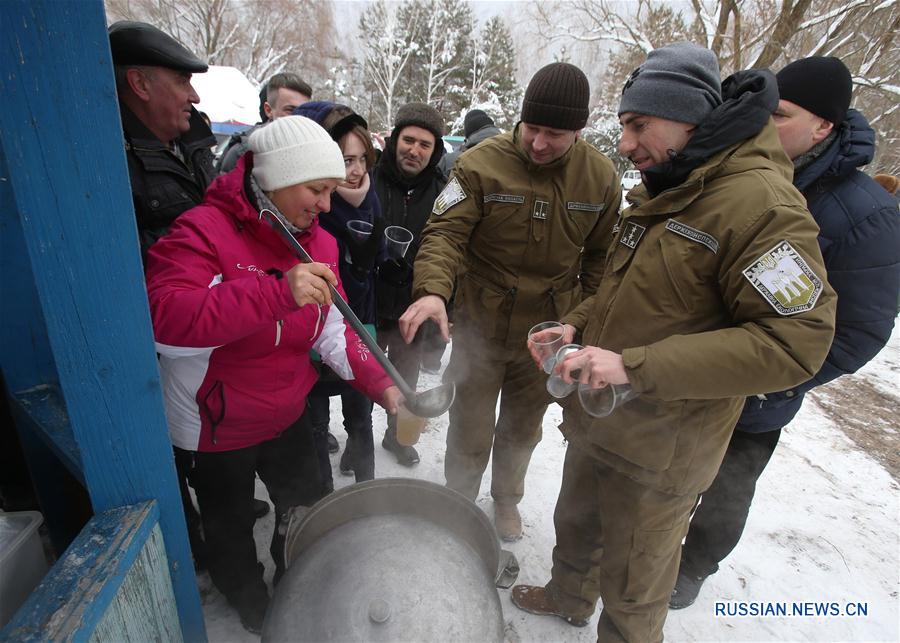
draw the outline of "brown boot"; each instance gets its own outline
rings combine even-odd
[[[521,539],[522,535],[522,523],[520,515],[516,505],[512,504],[508,504],[494,503],[494,510],[495,515],[494,520],[498,534],[503,541],[512,542]]]
[[[578,627],[583,627],[589,625],[590,617],[582,617],[565,614],[556,604],[544,587],[525,585],[517,585],[512,588],[511,599],[514,605],[527,612],[539,615],[553,615],[561,618],[571,625]]]

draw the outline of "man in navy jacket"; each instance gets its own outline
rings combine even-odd
[[[823,367],[812,379],[792,389],[747,399],[717,477],[693,516],[683,548],[678,580],[669,603],[673,610],[692,605],[706,577],[718,570],[718,565],[737,545],[745,525],[758,479],[776,447],[782,430],[799,411],[805,393],[842,375],[855,372],[875,356],[890,338],[897,309],[900,280],[900,216],[897,199],[859,169],[873,159],[875,134],[862,114],[849,108],[852,90],[851,75],[839,58],[813,57],[792,62],[777,74],[781,101],[773,116],[782,145],[795,164],[794,185],[804,194],[810,211],[821,229],[818,238],[831,284],[838,295],[835,337]]]

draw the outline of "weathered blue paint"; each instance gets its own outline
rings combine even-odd
[[[100,626],[109,631],[125,631],[134,624],[123,623],[122,614],[130,613],[126,600],[123,604],[123,587],[126,583],[147,588],[168,590],[167,596],[157,591],[155,596],[143,597],[146,603],[142,616],[145,638],[129,640],[181,640],[166,564],[149,565],[140,561],[152,559],[154,548],[160,548],[158,529],[159,512],[156,502],[150,501],[105,512],[94,517],[52,568],[38,588],[32,593],[14,617],[0,633],[1,641],[89,641]]]
[[[40,437],[59,459],[80,482],[84,484],[83,471],[80,450],[74,437],[60,390],[57,386],[41,385],[18,392],[11,396],[12,408],[20,426],[33,422],[32,430],[38,432]]]
[[[205,633],[165,421],[126,168],[102,1],[6,0],[0,3],[0,91],[4,104],[0,114],[0,142],[6,163],[7,201],[0,202],[0,212],[18,217],[24,250],[18,252],[30,271],[68,420],[80,452],[84,478],[96,512],[152,498],[159,502],[160,518],[182,629],[186,641],[205,640]],[[41,341],[42,330],[30,322],[3,330],[2,366],[8,389],[17,397],[26,389],[57,382],[32,380],[34,374],[49,377],[43,368],[15,368],[16,364],[42,353],[28,342]],[[30,408],[32,420],[45,412]],[[3,274],[0,282],[7,283],[15,275]]]

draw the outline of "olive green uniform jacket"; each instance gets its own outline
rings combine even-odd
[[[789,388],[814,376],[824,360],[833,337],[836,297],[828,282],[817,240],[818,228],[791,182],[792,170],[771,120],[759,134],[719,153],[691,173],[685,182],[650,198],[643,183],[628,194],[630,204],[618,221],[603,280],[595,294],[562,320],[583,330],[581,343],[621,353],[630,383],[641,395],[603,419],[592,419],[581,410],[575,396],[568,397],[561,430],[574,445],[637,481],[659,491],[677,495],[703,492],[713,480],[746,396]]]
[[[455,323],[466,325],[487,339],[511,348],[525,349],[528,330],[538,322],[559,319],[598,287],[621,196],[619,182],[612,162],[588,143],[578,139],[562,157],[547,165],[535,165],[520,146],[517,129],[491,138],[458,158],[449,184],[435,202],[435,208],[424,233],[414,272],[413,299],[433,293],[449,302],[457,275],[459,280],[454,307]]]

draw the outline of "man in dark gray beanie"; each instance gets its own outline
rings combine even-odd
[[[450,412],[445,469],[447,485],[475,501],[488,461],[492,459],[491,493],[496,527],[501,538],[512,542],[522,536],[522,520],[517,507],[524,494],[524,482],[532,451],[541,438],[542,418],[550,400],[546,388],[547,374],[535,369],[525,345],[531,326],[561,317],[596,289],[602,274],[605,255],[621,196],[617,174],[610,160],[578,137],[589,116],[589,84],[583,72],[569,63],[552,63],[536,72],[524,96],[521,121],[513,131],[488,138],[459,157],[446,187],[436,200],[415,266],[412,304],[400,319],[400,329],[408,341],[425,320],[437,321],[445,337],[449,337],[446,306],[455,290],[453,351],[445,378],[455,381],[458,393]]]
[[[551,578],[545,586],[516,585],[511,596],[514,605],[531,613],[558,616],[573,626],[587,626],[600,599],[603,607],[597,623],[598,641],[661,642],[671,592],[677,577],[681,543],[698,496],[713,480],[746,396],[789,387],[809,378],[823,361],[832,334],[836,299],[825,279],[816,226],[790,182],[790,162],[781,151],[771,114],[778,102],[774,79],[769,72],[740,72],[719,84],[716,56],[699,46],[682,43],[654,50],[626,81],[619,109],[623,130],[618,150],[639,168],[644,180],[627,194],[630,206],[622,212],[611,235],[607,268],[595,294],[559,319],[565,324],[564,342],[577,338],[584,348],[567,355],[556,367],[565,383],[580,381],[578,401],[564,403],[561,430],[568,442],[560,492],[554,514],[556,537]],[[594,411],[584,401],[610,390],[608,413]]]
[[[798,386],[747,398],[718,473],[694,515],[682,551],[678,580],[669,604],[672,609],[686,608],[694,602],[706,578],[718,571],[720,564],[738,544],[748,517],[757,482],[777,446],[782,429],[789,424],[800,409],[805,393],[842,375],[855,372],[876,355],[891,338],[900,286],[900,221],[896,199],[887,193],[859,168],[873,160],[875,135],[862,113],[849,108],[852,90],[851,73],[838,58],[817,56],[793,61],[776,74],[780,99],[773,118],[784,150],[794,162],[794,186],[802,193],[819,228],[819,240],[831,284],[839,298],[834,341],[821,370]]]

